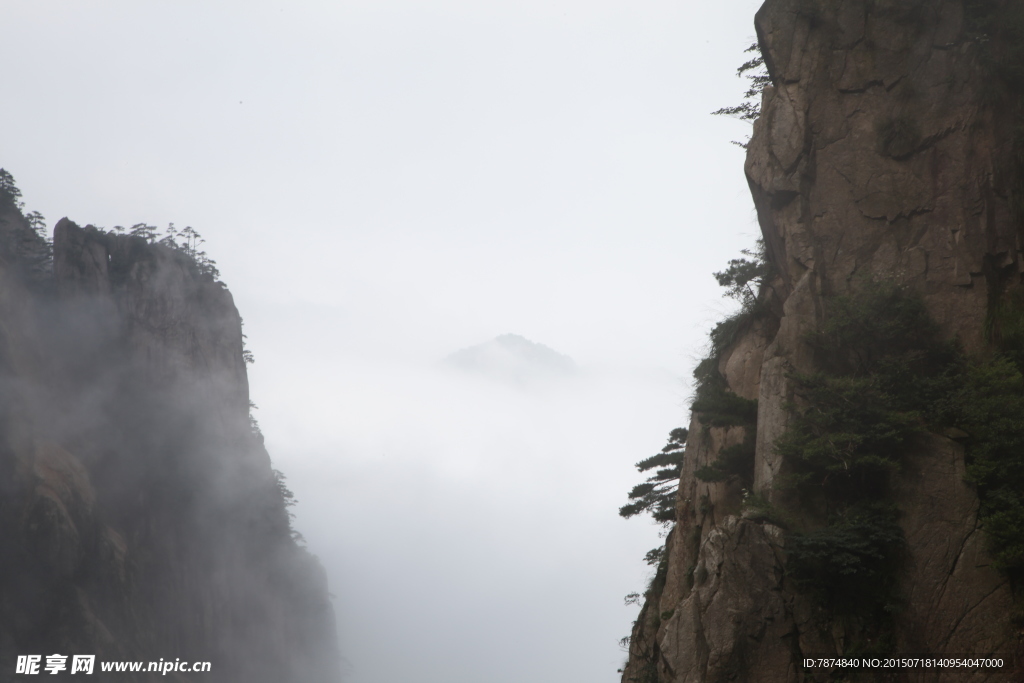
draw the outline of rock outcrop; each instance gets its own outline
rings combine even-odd
[[[296,543],[287,512],[284,486],[249,418],[249,401],[240,318],[228,291],[183,250],[62,220],[56,225],[51,262],[46,241],[34,233],[12,201],[0,213],[0,583],[0,681],[31,680],[14,674],[17,655],[94,654],[98,661],[210,661],[209,681],[323,683],[338,680],[339,662],[325,576],[316,559]],[[117,673],[124,681],[192,680],[192,675],[149,673]],[[77,679],[64,671],[53,680]]]
[[[739,491],[727,482],[704,482],[693,475],[727,446],[742,441],[744,427],[706,426],[693,419],[680,485],[676,524],[668,540],[664,586],[656,580],[634,629],[623,683],[794,682],[818,679],[799,665],[803,655],[847,653],[849,635],[786,577],[786,540],[779,528],[742,504],[745,494],[778,502],[777,479],[788,465],[774,447],[789,425],[795,400],[794,374],[817,370],[806,335],[820,325],[830,297],[848,292],[866,278],[893,281],[918,293],[943,331],[970,353],[986,350],[985,321],[991,303],[1022,278],[1019,162],[1014,157],[1014,109],[991,65],[992,38],[973,31],[962,0],[766,0],[755,19],[758,41],[770,75],[747,154],[746,172],[774,276],[763,293],[772,310],[771,323],[750,324],[721,355],[719,369],[733,393],[758,402],[752,491]],[[1021,658],[1021,632],[1010,616],[1014,602],[1008,578],[993,569],[978,522],[978,497],[964,479],[964,450],[956,440],[932,433],[916,445],[894,483],[908,558],[900,580],[905,603],[895,618],[894,651],[941,655],[1000,653]],[[926,669],[901,671],[898,681],[1023,681],[1019,667],[1015,673]]]

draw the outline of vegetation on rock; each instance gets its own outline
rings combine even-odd
[[[4,278],[0,309],[4,320],[0,366],[5,396],[0,412],[0,467],[5,493],[0,499],[0,531],[6,541],[0,579],[0,668],[13,672],[16,652],[58,652],[70,647],[110,659],[142,659],[160,643],[172,643],[181,659],[215,662],[219,680],[255,682],[335,680],[339,675],[333,618],[322,568],[304,548],[287,511],[296,502],[281,473],[273,471],[249,402],[239,315],[191,228],[163,236],[146,224],[110,232],[64,220],[56,225],[56,255],[50,253],[39,213],[25,213],[12,175],[0,170],[0,269]]]
[[[698,471],[697,476],[706,481],[721,481],[735,474],[750,479],[753,462],[753,430],[757,417],[757,401],[743,398],[731,391],[719,369],[721,356],[743,330],[763,312],[759,296],[769,273],[763,242],[759,240],[754,250],[743,250],[743,257],[731,260],[725,270],[713,274],[716,279],[727,291],[725,295],[740,302],[740,311],[715,326],[710,333],[709,353],[694,370],[696,389],[691,408],[701,424],[718,427],[741,426],[751,427],[743,443],[724,449],[717,462]],[[686,428],[676,428],[670,433],[669,442],[660,453],[637,463],[636,467],[641,472],[660,467],[646,482],[636,485],[629,493],[631,503],[620,508],[619,514],[626,518],[648,511],[656,521],[667,524],[675,521],[675,500],[688,432]]]
[[[968,457],[967,468],[968,481],[976,486],[981,503],[979,519],[989,541],[995,566],[1011,577],[1019,591],[1024,585],[1024,376],[1020,359],[1024,348],[1018,347],[1011,353],[1002,354],[971,364],[964,373],[963,380],[944,401],[952,424],[966,435],[963,439]]]
[[[37,211],[26,212],[21,191],[18,187],[12,174],[0,167],[0,211],[7,210],[20,215],[31,232],[23,231],[16,244],[5,244],[6,250],[17,253],[17,260],[25,262],[32,269],[39,273],[48,273],[52,268],[53,248],[52,241],[47,232],[43,215]],[[7,240],[14,238],[12,233]]]
[[[978,594],[993,576],[961,565],[922,567],[922,528],[951,528],[956,522],[931,524],[896,491],[919,495],[910,473],[940,471],[926,459],[962,450],[964,461],[941,466],[947,475],[959,468],[978,495],[977,519],[994,566],[1010,579],[1020,598],[1024,577],[1024,287],[1014,240],[1024,217],[1024,7],[1013,0],[965,0],[963,17],[917,2],[875,8],[877,26],[862,27],[825,2],[769,3],[758,17],[759,35],[771,38],[773,70],[791,97],[767,99],[776,122],[794,105],[805,117],[787,131],[766,128],[747,165],[762,225],[788,275],[787,292],[810,270],[809,285],[792,304],[797,328],[817,314],[816,331],[801,338],[793,334],[779,340],[781,352],[771,351],[771,385],[791,388],[790,403],[774,400],[765,412],[784,433],[774,442],[775,491],[743,492],[742,524],[764,521],[784,528],[784,588],[815,600],[806,634],[838,647],[837,652],[894,652],[911,631],[898,613],[913,621],[923,613],[920,590],[904,599],[899,589],[908,580],[967,570]],[[814,171],[871,167],[857,154],[874,151],[878,173],[947,173],[945,166],[910,168],[923,148],[934,145],[937,127],[908,107],[908,102],[946,96],[928,85],[904,47],[875,49],[879,26],[917,38],[930,29],[949,31],[962,56],[947,59],[946,78],[966,93],[956,110],[979,111],[966,138],[973,150],[981,147],[974,138],[995,141],[996,149],[986,163],[994,217],[987,218],[984,237],[957,231],[959,217],[930,216],[935,225],[921,226],[912,243],[925,257],[924,272],[899,256],[894,267],[866,257],[884,244],[865,226],[863,242],[851,243],[852,226],[887,215],[892,232],[904,228],[889,215],[845,208],[829,183],[817,181]],[[714,327],[708,356],[698,365],[693,410],[698,425],[714,431],[712,461],[694,472],[704,482],[751,481],[758,404],[733,393],[723,373],[733,351],[745,352],[751,325],[771,326],[761,306],[787,297],[766,297],[767,265],[755,258],[735,259],[717,278],[741,304],[741,310]],[[841,99],[871,113],[874,150],[859,150],[847,130],[832,130],[821,112],[822,88],[835,88],[840,74],[850,82]],[[977,257],[976,263],[951,275],[932,270],[928,258],[949,247],[920,238],[948,221],[957,237],[980,240],[954,249],[959,260]],[[976,314],[986,295],[979,274],[988,288],[987,346],[955,316],[970,354],[931,317],[919,292],[949,321],[952,312]],[[761,92],[769,82],[757,45],[754,57],[738,70],[751,81],[742,104],[714,112],[749,120],[759,117]],[[933,630],[942,645],[954,634],[970,639],[965,610]],[[898,273],[919,290],[886,281],[845,280],[840,273]],[[691,589],[701,585],[697,570],[703,549],[678,555]],[[807,168],[787,162],[776,169],[772,155],[787,142],[799,149]],[[942,301],[940,286],[975,287],[959,309]],[[811,231],[809,218],[829,215],[845,232],[840,235]],[[707,508],[693,482],[683,482],[696,521]],[[696,636],[685,635],[690,653],[707,647],[708,620]],[[792,194],[808,202],[792,217],[780,212]],[[937,211],[926,201],[908,203],[903,215]],[[973,170],[973,159],[954,162],[949,179]],[[745,641],[738,635],[715,653],[733,656]],[[637,652],[631,675],[656,663]],[[970,516],[970,495],[964,495],[956,520]],[[961,482],[943,482],[942,492],[966,493]],[[839,140],[850,145],[830,156],[821,152]],[[865,181],[842,170],[843,177],[860,191]],[[647,644],[660,642],[656,628],[644,632]],[[717,627],[724,628],[733,611],[722,610]],[[906,241],[895,240],[895,253],[909,252]],[[727,429],[745,427],[742,444]],[[961,601],[942,583],[943,599]],[[782,368],[796,366],[801,371],[784,377]],[[904,526],[916,555],[911,563]],[[870,90],[884,79],[887,93]],[[652,610],[645,626],[658,623]],[[668,608],[656,599],[650,610]],[[891,63],[871,62],[883,54]],[[707,597],[698,590],[695,604]]]
[[[650,513],[657,523],[670,524],[675,521],[675,502],[688,432],[684,427],[671,430],[668,442],[661,452],[639,462],[635,466],[641,473],[657,468],[655,472],[643,483],[637,485],[629,492],[629,498],[632,502],[620,508],[618,513],[626,519],[642,513]]]
[[[897,521],[897,511],[890,505],[874,502],[861,502],[836,512],[825,527],[811,532],[791,534],[787,542],[788,568],[790,575],[798,584],[817,592],[829,610],[843,614],[859,613],[870,618],[878,607],[885,614],[894,611],[898,605],[897,574],[905,542],[903,532]]]
[[[715,461],[698,469],[695,474],[698,479],[708,482],[726,481],[737,476],[747,488],[752,484],[757,413],[757,400],[742,398],[731,390],[719,368],[724,353],[748,327],[765,314],[764,293],[770,271],[765,255],[763,241],[758,240],[755,249],[742,251],[744,257],[730,261],[727,269],[713,274],[719,284],[726,289],[725,296],[737,300],[741,305],[739,311],[717,324],[710,334],[709,354],[694,369],[695,395],[691,408],[702,425],[716,427],[746,427],[743,441],[720,450]]]
[[[722,115],[733,116],[745,120],[754,121],[760,114],[760,98],[763,88],[770,83],[770,78],[765,67],[765,62],[760,50],[759,44],[755,42],[744,51],[755,55],[737,69],[737,76],[748,78],[748,88],[741,103],[734,106],[721,108],[711,113],[715,115]]]
[[[795,490],[802,513],[824,521],[822,529],[789,534],[789,570],[794,578],[820,592],[830,606],[840,611],[876,609],[876,616],[894,610],[896,577],[904,544],[891,491],[892,476],[900,472],[904,458],[911,449],[920,447],[917,437],[927,430],[948,433],[951,428],[966,448],[968,481],[976,486],[981,503],[979,519],[997,566],[1018,582],[1024,574],[1024,379],[1019,362],[1023,349],[1010,347],[987,357],[969,358],[955,343],[945,339],[918,296],[891,283],[865,282],[853,293],[828,300],[829,311],[819,330],[809,338],[822,372],[796,376],[798,405],[788,430],[775,446],[792,470],[783,483]],[[1016,333],[1006,339],[1018,344]]]
[[[22,194],[13,177],[6,169],[0,168],[0,207],[5,208],[15,208],[20,211],[23,207],[21,200]]]
[[[185,257],[190,264],[195,267],[201,276],[216,281],[221,276],[215,262],[200,247],[205,241],[199,233],[190,226],[180,230],[175,228],[174,223],[170,223],[163,233],[155,226],[139,223],[126,230],[123,226],[115,226],[112,232],[119,235],[127,233],[129,236],[145,240],[148,244],[160,244]]]
[[[807,339],[816,353],[817,373],[794,376],[801,406],[775,449],[794,467],[787,481],[808,496],[818,490],[826,515],[862,500],[878,500],[887,496],[889,476],[900,469],[900,460],[916,435],[938,420],[942,398],[949,394],[964,366],[963,355],[952,342],[945,341],[920,299],[894,284],[865,282],[853,294],[831,298],[828,313],[819,330]]]

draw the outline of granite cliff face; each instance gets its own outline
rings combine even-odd
[[[240,317],[225,286],[200,269],[188,254],[141,238],[82,228],[64,218],[55,226],[52,261],[47,243],[32,230],[12,200],[0,212],[0,549],[0,681],[29,680],[15,674],[15,657],[28,654],[96,654],[97,661],[130,660],[211,661],[209,680],[247,682],[325,682],[339,679],[333,617],[322,568],[293,538],[281,481],[249,419],[249,401]],[[193,675],[120,674],[123,680],[193,680]]]
[[[997,37],[971,31],[969,7],[959,0],[767,0],[755,17],[758,40],[771,78],[749,146],[745,168],[774,275],[761,294],[772,313],[746,326],[720,356],[718,368],[733,393],[758,401],[752,493],[774,503],[782,495],[775,483],[788,466],[775,447],[793,416],[795,374],[817,370],[806,336],[820,325],[832,297],[846,293],[866,278],[894,282],[919,294],[944,333],[973,353],[986,350],[985,320],[992,304],[1022,283],[1019,159],[1014,145],[1016,106],[990,64],[999,49]],[[623,683],[789,682],[817,680],[799,666],[803,655],[849,652],[850,636],[786,576],[786,538],[780,527],[749,512],[736,483],[700,481],[694,474],[730,445],[742,442],[749,427],[704,426],[694,416],[680,482],[676,524],[666,544],[668,561],[649,592],[633,634]],[[908,553],[899,581],[905,603],[894,619],[892,651],[943,654],[1021,653],[1020,629],[1011,619],[1013,598],[1007,577],[993,569],[978,522],[978,497],[964,479],[964,449],[956,439],[933,433],[919,439],[893,484]],[[1020,668],[1014,674],[932,670],[904,671],[898,681],[1022,681]]]

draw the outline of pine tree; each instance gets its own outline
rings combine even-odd
[[[4,169],[0,167],[0,207],[8,207],[15,208],[20,210],[23,206],[20,200],[22,195],[12,175]]]
[[[667,524],[675,521],[675,503],[688,433],[686,428],[675,428],[670,433],[668,443],[660,453],[636,463],[637,471],[644,472],[658,468],[644,483],[636,485],[629,494],[629,499],[633,502],[620,508],[619,513],[625,519],[648,511],[656,521]]]

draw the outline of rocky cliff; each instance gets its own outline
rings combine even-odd
[[[16,656],[95,654],[98,661],[211,661],[206,679],[229,682],[325,682],[339,679],[333,614],[319,562],[295,542],[286,507],[287,491],[250,419],[241,320],[229,292],[185,248],[156,244],[144,237],[114,234],[60,220],[51,246],[32,229],[12,197],[5,197],[0,212],[0,645],[0,681],[34,680],[15,674]],[[193,680],[197,674],[174,674],[117,673],[119,680]]]
[[[784,478],[798,469],[778,444],[808,404],[806,378],[823,370],[822,349],[813,344],[840,298],[872,282],[885,282],[922,300],[940,335],[968,356],[994,353],[993,309],[1019,292],[1024,263],[1021,252],[1021,162],[1018,46],[1022,39],[1019,3],[936,0],[767,0],[754,19],[758,41],[770,78],[749,145],[745,169],[762,231],[770,274],[761,287],[758,314],[743,319],[712,360],[730,395],[756,402],[756,423],[725,424],[693,414],[680,482],[675,524],[633,633],[623,683],[826,680],[801,666],[803,656],[854,653],[1004,654],[1018,664],[998,671],[906,670],[887,678],[861,672],[850,680],[951,681],[1020,681],[1021,619],[1010,575],[994,566],[979,515],[978,489],[965,480],[964,431],[920,429],[885,483],[904,544],[895,578],[897,599],[880,627],[844,617],[793,576],[791,533],[825,523],[795,503]],[[702,468],[715,466],[730,446],[752,443],[750,477],[697,477]]]

